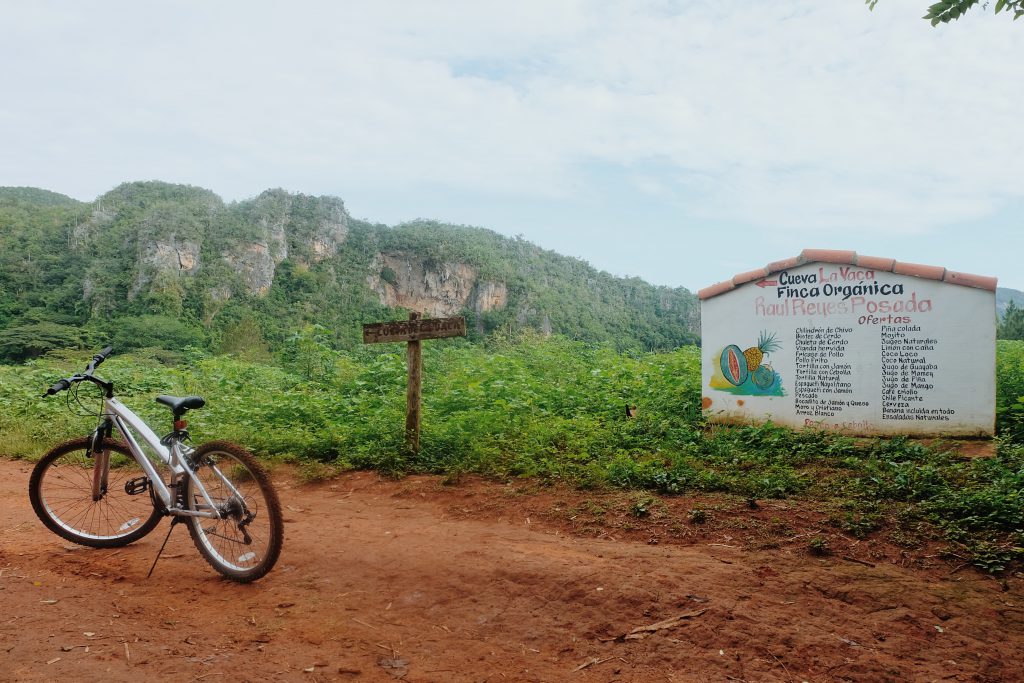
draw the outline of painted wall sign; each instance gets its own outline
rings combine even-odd
[[[797,428],[812,427],[858,435],[899,434],[917,435],[993,436],[995,415],[995,280],[870,257],[858,257],[852,252],[806,250],[802,256],[702,290],[702,403],[708,420],[730,423],[772,422]],[[811,262],[814,253],[821,254],[837,262]]]

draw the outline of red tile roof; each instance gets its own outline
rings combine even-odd
[[[820,262],[855,265],[877,271],[892,272],[898,274],[942,281],[947,283],[995,291],[998,278],[950,271],[940,266],[896,262],[895,259],[860,255],[853,251],[818,249],[804,249],[800,255],[770,263],[765,267],[739,274],[730,279],[699,290],[698,295],[702,301],[731,290],[741,285],[783,270],[814,262]]]

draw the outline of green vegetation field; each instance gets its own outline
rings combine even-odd
[[[294,462],[311,478],[348,468],[371,468],[397,475],[408,472],[477,473],[493,477],[529,476],[576,486],[638,488],[666,495],[688,492],[721,492],[754,499],[801,497],[834,511],[834,522],[843,532],[861,537],[886,524],[894,524],[909,547],[928,538],[942,538],[959,554],[987,571],[1001,571],[1024,554],[1024,342],[1000,341],[997,354],[999,439],[995,458],[963,459],[952,444],[923,445],[906,439],[858,440],[811,431],[794,432],[771,425],[739,428],[707,427],[700,416],[700,359],[696,346],[663,353],[631,354],[556,338],[491,338],[483,345],[450,340],[424,344],[424,428],[421,453],[414,457],[402,453],[405,398],[404,345],[369,346],[343,352],[333,350],[312,331],[290,339],[270,363],[255,363],[190,349],[179,354],[148,349],[110,358],[99,374],[114,381],[120,397],[156,427],[167,425],[170,416],[151,399],[160,393],[204,395],[209,406],[190,415],[194,439],[227,438],[244,443],[263,457]],[[73,402],[70,411],[63,397],[38,398],[50,383],[85,366],[89,353],[65,351],[18,366],[0,366],[0,454],[32,460],[58,441],[86,433],[96,422]],[[82,387],[80,404],[94,412],[100,404],[95,387]],[[637,406],[636,417],[626,417],[626,405]]]

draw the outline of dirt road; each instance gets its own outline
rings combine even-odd
[[[0,681],[492,681],[1024,681],[1024,594],[1019,577],[1004,584],[968,569],[951,573],[948,565],[906,569],[884,559],[861,559],[846,551],[822,558],[810,556],[804,541],[758,551],[730,525],[692,534],[674,527],[669,514],[635,514],[662,520],[610,532],[579,525],[577,516],[614,508],[615,494],[540,491],[476,481],[445,488],[436,478],[417,477],[395,482],[355,472],[324,484],[298,486],[285,471],[275,472],[286,514],[286,546],[276,570],[254,585],[240,586],[222,580],[201,560],[183,528],[176,529],[152,579],[144,578],[167,529],[166,523],[137,544],[118,550],[81,549],[51,534],[35,519],[26,498],[30,464],[0,460]],[[634,627],[664,624],[624,639]],[[765,514],[787,516],[783,508]]]

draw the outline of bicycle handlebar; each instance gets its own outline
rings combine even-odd
[[[100,365],[113,350],[111,346],[107,346],[101,350],[98,354],[93,357],[92,361],[87,368],[87,372],[90,372]]]
[[[65,379],[61,379],[50,387],[43,395],[44,398],[66,390],[70,388],[72,384],[88,379],[96,383],[105,388],[112,385],[91,376],[96,367],[100,365],[113,350],[111,346],[107,346],[94,356],[88,365],[84,374],[77,374]]]
[[[44,393],[43,397],[47,397],[68,389],[71,385],[71,382],[67,379],[61,379],[56,383],[49,388],[46,393]]]

